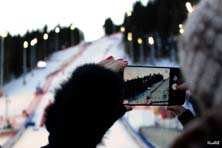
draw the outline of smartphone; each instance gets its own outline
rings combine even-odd
[[[184,82],[179,67],[164,67],[142,66],[132,66],[132,65],[124,68],[123,74],[124,84],[124,99],[127,103],[125,104],[132,105],[138,105],[159,106],[182,105],[185,101],[185,90],[178,90],[176,86]]]

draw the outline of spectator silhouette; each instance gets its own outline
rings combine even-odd
[[[222,78],[221,80],[222,68],[221,60],[222,52],[222,0],[216,0],[213,1],[209,0],[202,0],[195,8],[194,12],[190,14],[184,28],[185,31],[182,35],[179,40],[179,55],[181,68],[186,82],[193,95],[197,102],[198,106],[200,109],[200,117],[188,123],[188,124],[182,135],[178,137],[171,146],[173,148],[192,148],[221,147],[222,131],[221,127],[222,123]]]
[[[108,129],[112,126],[114,122],[122,116],[128,109],[123,105],[122,90],[122,86],[123,82],[121,76],[116,72],[118,71],[127,65],[127,62],[120,59],[115,61],[112,56],[105,60],[99,63],[98,65],[94,64],[90,64],[84,65],[76,69],[68,81],[62,84],[61,88],[57,90],[54,103],[50,106],[46,115],[46,127],[49,132],[49,144],[43,148],[74,147],[78,146],[86,148],[89,147],[89,148],[96,147],[97,144],[100,143],[103,136]]]

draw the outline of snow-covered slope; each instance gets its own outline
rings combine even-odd
[[[124,58],[128,60],[130,65],[132,63],[125,53],[123,44],[122,43],[122,34],[115,34],[108,37],[103,37],[93,42],[82,43],[77,46],[68,48],[57,52],[52,55],[47,62],[47,67],[44,69],[36,69],[22,77],[11,82],[4,86],[4,92],[8,96],[0,99],[0,116],[5,116],[5,98],[9,100],[8,104],[10,121],[12,121],[14,126],[19,127],[25,121],[25,117],[21,115],[23,110],[34,113],[31,120],[35,123],[35,127],[28,127],[13,147],[18,148],[29,148],[30,146],[33,148],[38,148],[48,143],[48,133],[45,128],[40,126],[42,121],[44,110],[50,101],[53,101],[54,90],[64,81],[68,78],[71,73],[76,67],[86,63],[95,63],[111,55],[117,58]],[[120,148],[124,147],[131,148],[146,147],[140,145],[137,140],[133,139],[129,133],[128,129],[123,126],[122,122],[118,121],[107,133],[103,140],[105,145],[99,145],[98,148]],[[135,130],[138,130],[140,126],[154,125],[154,116],[152,110],[146,109],[139,109],[129,112],[124,116]],[[45,91],[43,95],[37,96],[34,94],[37,85],[41,85]],[[175,66],[176,64],[164,61],[155,64],[161,66]],[[0,138],[0,146],[12,137],[8,136]],[[24,77],[27,83],[28,84],[24,85],[23,84]],[[4,123],[4,118],[0,119],[0,123]]]
[[[44,95],[41,96],[41,100],[38,104],[35,109],[34,115],[32,120],[36,123],[34,127],[30,127],[26,129],[24,133],[14,147],[17,148],[24,148],[32,146],[37,148],[43,145],[47,144],[47,138],[48,134],[44,127],[40,127],[41,122],[44,109],[51,99],[53,101],[54,89],[60,86],[58,85],[68,78],[71,73],[76,67],[85,63],[91,63],[97,62],[111,55],[117,58],[124,58],[129,60],[123,51],[122,38],[122,34],[116,34],[109,37],[104,37],[94,42],[82,43],[80,45],[73,47],[54,53],[47,62],[47,67],[44,69],[36,69],[31,72],[20,78],[12,81],[6,85],[5,84],[4,91],[7,96],[8,101],[9,99],[9,117],[18,122],[23,122],[21,114],[23,110],[31,106],[32,102],[36,97],[34,94],[36,86],[40,84],[40,85],[44,87],[48,87]],[[133,147],[136,145],[127,133],[120,123],[116,123],[114,127],[114,137],[117,133],[125,140],[120,145],[124,144],[126,142]],[[0,107],[0,115],[3,116],[5,108],[5,98],[0,100],[1,109]],[[28,84],[24,85],[23,84],[24,77],[27,83]],[[50,82],[48,81],[49,75],[51,79]],[[4,142],[0,140],[0,145]],[[56,79],[53,77],[56,76]]]

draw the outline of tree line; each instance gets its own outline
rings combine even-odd
[[[9,32],[7,35],[4,39],[4,67],[3,65],[4,71],[4,83],[8,82],[9,81],[22,75],[24,71],[23,66],[23,60],[25,53],[27,58],[26,61],[27,68],[27,72],[32,70],[35,66],[39,60],[46,60],[49,58],[50,54],[58,50],[61,50],[66,48],[72,46],[79,44],[83,39],[84,41],[84,35],[82,31],[80,29],[69,26],[65,27],[58,26],[55,26],[59,28],[57,33],[56,34],[55,29],[50,30],[49,31],[47,26],[40,30],[28,31],[23,35],[11,35]],[[33,43],[31,43],[33,39],[36,39],[36,44],[32,46]],[[24,42],[26,41],[27,46],[25,50],[24,49]],[[34,66],[32,64],[33,62]],[[2,42],[2,37],[1,40]]]
[[[176,53],[177,49],[176,45],[177,37],[179,34],[183,32],[183,27],[182,25],[186,19],[189,13],[187,6],[187,2],[193,6],[198,3],[199,0],[157,0],[153,1],[149,1],[145,7],[139,0],[134,4],[132,12],[125,13],[124,20],[123,24],[119,25],[114,24],[111,18],[107,18],[105,21],[104,26],[105,33],[108,35],[120,31],[124,33],[124,39],[125,47],[126,51],[129,55],[134,61],[134,62],[138,62],[141,53],[140,49],[142,45],[142,55],[144,59],[151,56],[151,51],[150,53],[151,48],[155,48],[154,56],[157,58],[170,58],[171,54],[177,55]],[[148,37],[153,37],[154,44],[152,46],[148,41]],[[139,38],[142,42],[143,43],[138,43]]]
[[[130,98],[132,98],[140,94],[141,93],[142,93],[148,89],[150,89],[153,85],[154,84],[163,80],[164,78],[162,74],[158,73],[156,74],[152,74],[152,75],[150,74],[141,78],[138,77],[134,79],[124,81],[124,97],[125,99]]]

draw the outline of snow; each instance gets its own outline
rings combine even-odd
[[[155,118],[152,110],[148,109],[144,109],[142,110],[133,110],[127,113],[125,116],[128,121],[135,130],[139,130],[139,127],[143,126],[147,126],[154,125],[154,118]]]
[[[66,56],[69,59],[68,55],[76,54],[75,53],[80,49],[76,48],[73,48],[75,49],[67,49],[67,50],[66,52],[62,53],[62,51],[54,54],[51,59],[46,63],[48,64],[47,68],[43,69],[36,69],[29,73],[24,76],[12,81],[4,86],[4,93],[7,94],[7,97],[9,101],[9,115],[17,115],[21,114],[22,110],[26,108],[34,96],[35,88],[40,81],[41,84],[45,82],[46,76],[51,72],[59,68],[66,61],[65,55],[68,50],[70,52]],[[1,98],[3,99],[0,99],[0,105],[1,105],[0,110],[0,114],[1,116],[3,112],[4,114],[5,106],[5,98]],[[25,77],[27,84],[23,86],[23,81],[24,77]]]
[[[15,148],[26,148],[30,147],[35,148],[39,148],[43,146],[47,143],[48,143],[48,133],[45,128],[38,128],[40,129],[32,128],[31,127],[27,129],[26,130],[25,132],[20,139],[16,144],[14,147]]]

